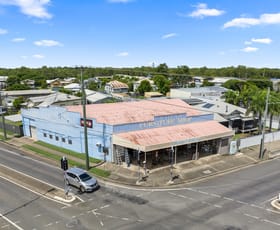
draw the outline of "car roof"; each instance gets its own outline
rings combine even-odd
[[[74,167],[69,169],[68,168],[67,172],[71,172],[71,173],[79,175],[85,173],[86,173],[86,171],[82,169],[77,167]]]

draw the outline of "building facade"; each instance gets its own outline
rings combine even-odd
[[[208,114],[202,113],[192,107],[179,99],[162,99],[160,100],[146,100],[130,102],[126,102],[102,104],[92,104],[86,105],[86,122],[83,118],[83,106],[52,107],[35,109],[22,109],[22,118],[24,134],[26,136],[81,153],[85,152],[84,142],[85,144],[84,125],[87,125],[87,137],[89,156],[116,163],[126,162],[128,164],[136,164],[144,161],[149,168],[159,163],[162,165],[193,159],[197,159],[202,156],[213,154],[223,154],[228,153],[230,141],[235,132],[213,120],[213,114]]]

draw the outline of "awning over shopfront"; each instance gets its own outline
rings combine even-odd
[[[234,135],[234,131],[222,125],[215,121],[206,121],[204,122],[200,122],[188,124],[180,125],[158,128],[135,131],[117,134],[113,135],[113,144],[145,152],[161,149],[194,143],[220,138],[226,137],[230,137]]]

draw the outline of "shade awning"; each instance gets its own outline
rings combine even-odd
[[[189,144],[203,141],[232,136],[234,135],[234,131],[222,125],[215,121],[207,121],[203,122],[200,122],[188,124],[172,126],[150,129],[129,132],[116,134],[113,135],[113,144],[121,146],[146,152],[160,149],[167,148],[173,146],[177,146]]]

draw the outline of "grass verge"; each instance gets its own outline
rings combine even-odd
[[[46,147],[53,150],[58,151],[65,154],[66,157],[67,155],[71,156],[84,160],[86,159],[85,154],[78,153],[74,151],[69,150],[61,147],[56,146],[40,141],[36,141],[35,143],[42,146]],[[101,162],[101,160],[95,158],[89,157],[89,161],[92,163],[93,163],[97,164]]]
[[[23,148],[27,149],[31,151],[49,159],[55,160],[59,162],[60,162],[61,156],[54,154],[39,148],[29,145],[23,145]],[[94,174],[101,177],[106,177],[110,176],[110,172],[99,168],[93,167],[89,169],[89,171]],[[68,163],[69,167],[73,167],[75,166],[81,168],[85,168],[84,164],[81,163],[73,160],[72,159],[68,159]]]

